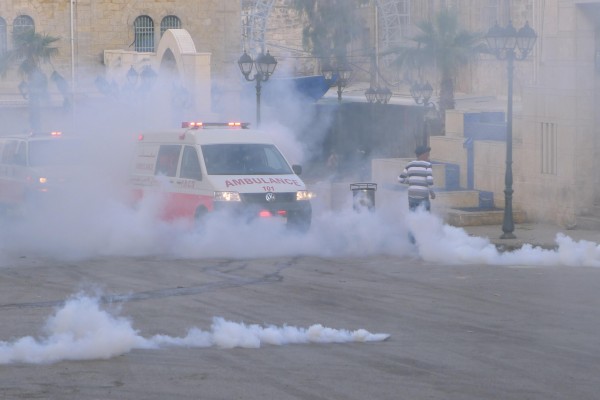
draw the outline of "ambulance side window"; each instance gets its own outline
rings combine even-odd
[[[198,156],[197,152],[195,148],[191,146],[185,146],[183,152],[181,169],[179,177],[189,179],[202,180],[202,175]]]
[[[18,142],[13,140],[6,142],[3,148],[2,154],[0,154],[0,159],[3,164],[7,164],[10,165],[15,164],[15,159],[17,148]]]
[[[27,162],[26,151],[26,142],[22,140],[19,144],[19,146],[14,160],[16,164],[22,166],[26,166]]]
[[[157,161],[155,169],[155,175],[164,175],[170,177],[175,177],[177,169],[181,147],[180,145],[161,145],[158,152]]]

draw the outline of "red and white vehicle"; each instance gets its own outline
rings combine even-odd
[[[64,137],[61,132],[52,132],[50,133],[21,135],[0,137],[0,209],[20,209],[34,201],[38,201],[47,197],[57,189],[62,187],[76,164],[81,154],[78,140]]]
[[[162,217],[166,219],[188,218],[199,220],[208,213],[219,210],[229,210],[247,218],[262,217],[284,218],[288,227],[303,231],[308,230],[311,224],[312,210],[310,200],[312,196],[299,176],[302,167],[289,164],[272,140],[266,133],[248,129],[245,123],[198,123],[183,123],[179,130],[140,134],[138,141],[130,181],[137,199],[154,192],[165,195]]]

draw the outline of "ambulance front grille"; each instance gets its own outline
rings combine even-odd
[[[296,195],[295,191],[290,193],[271,193],[275,195],[275,200],[271,201],[267,201],[267,193],[241,193],[240,195],[243,202],[250,204],[274,204],[290,202],[294,202],[296,199]]]

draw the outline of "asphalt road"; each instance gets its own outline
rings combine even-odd
[[[184,260],[149,258],[104,258],[68,263],[27,256],[8,261],[0,270],[0,350],[13,349],[20,338],[32,336],[43,345],[44,327],[49,317],[63,306],[69,297],[82,290],[99,295],[102,307],[129,319],[134,329],[146,338],[159,334],[181,337],[192,327],[209,330],[214,316],[248,324],[307,327],[317,323],[332,328],[391,334],[387,341],[338,343],[263,344],[258,348],[167,346],[152,349],[136,348],[107,359],[65,360],[50,363],[4,362],[0,365],[0,398],[5,399],[312,399],[478,399],[597,399],[600,386],[600,268],[455,266],[427,264],[417,259],[386,257],[324,259],[311,257],[235,260],[216,259]]]

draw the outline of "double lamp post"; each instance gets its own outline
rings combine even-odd
[[[239,67],[244,77],[248,81],[256,81],[256,117],[257,127],[260,127],[261,118],[260,112],[261,83],[267,81],[273,73],[277,64],[276,59],[267,50],[267,53],[262,52],[254,61],[245,51],[238,61]],[[256,71],[252,78],[250,76],[254,68]]]
[[[507,69],[508,87],[506,149],[505,192],[505,203],[502,230],[503,230],[502,239],[511,239],[515,238],[512,204],[512,199],[513,191],[512,186],[513,182],[512,165],[512,147],[513,139],[512,135],[513,113],[513,86],[514,60],[524,60],[531,52],[535,43],[537,36],[534,30],[530,27],[528,23],[517,32],[510,22],[504,29],[497,24],[490,29],[485,37],[490,53],[494,55],[498,59],[507,61]]]

